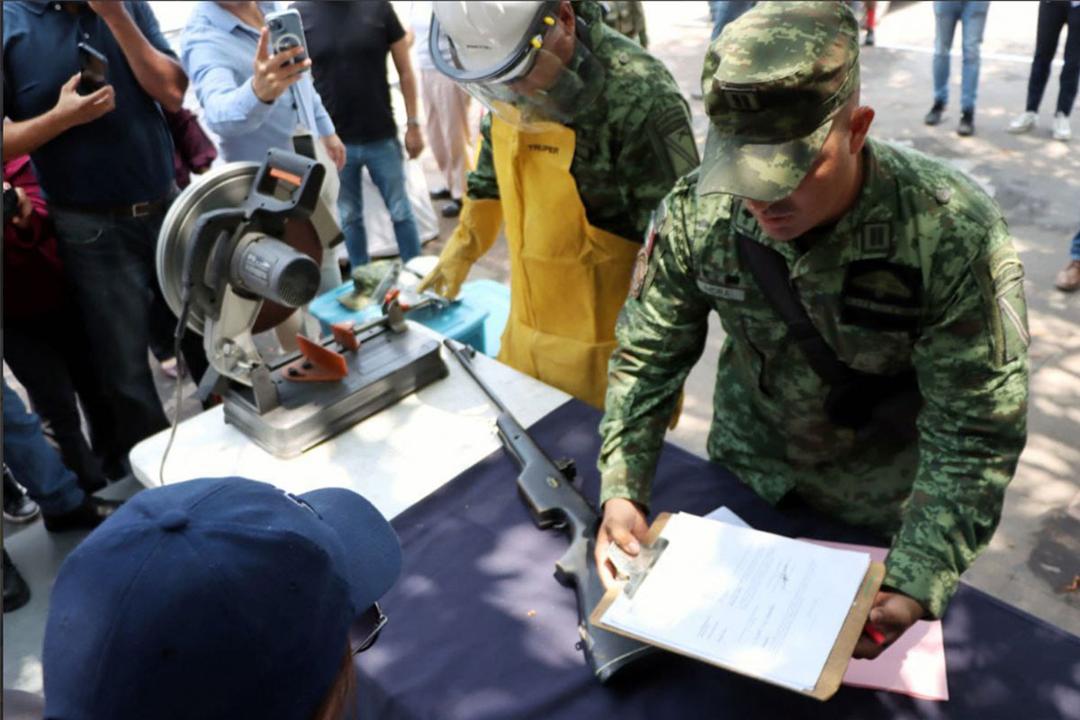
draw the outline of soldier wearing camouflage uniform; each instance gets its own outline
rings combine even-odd
[[[652,211],[680,177],[699,164],[687,106],[667,68],[636,44],[603,24],[601,8],[595,2],[435,4],[432,51],[457,43],[456,55],[435,58],[435,64],[491,109],[481,123],[482,141],[476,169],[469,174],[467,198],[458,228],[441,254],[439,264],[421,286],[455,296],[471,265],[493,245],[501,221],[505,221],[511,268],[511,308],[498,359],[600,408],[603,404],[608,360],[615,346],[614,325],[629,286],[632,267]],[[501,61],[505,67],[531,66],[542,73],[548,61],[561,63],[566,75],[539,92],[530,91],[531,76],[477,80],[478,70],[454,66],[451,61],[474,60],[470,47],[513,24],[507,16],[533,7],[521,57]],[[574,94],[568,107],[537,107],[542,100],[558,96],[569,86]]]
[[[701,169],[681,179],[656,211],[617,330],[618,348],[612,356],[600,464],[605,519],[598,537],[598,564],[612,540],[633,554],[644,533],[650,486],[668,420],[682,384],[704,348],[709,313],[716,311],[727,334],[717,370],[709,454],[773,504],[789,493],[844,521],[873,528],[892,538],[885,582],[870,616],[891,643],[917,619],[942,615],[961,574],[990,540],[1025,439],[1028,376],[1026,311],[1021,266],[1000,210],[966,175],[913,150],[866,138],[874,110],[859,105],[858,26],[843,2],[762,3],[731,25],[708,51],[703,78],[710,129]],[[750,269],[763,256],[779,260],[781,283],[769,283],[765,271]],[[855,657],[874,657],[884,648],[862,638]]]

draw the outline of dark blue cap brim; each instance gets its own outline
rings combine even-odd
[[[300,495],[340,537],[345,552],[344,567],[355,612],[359,614],[369,607],[386,593],[397,579],[401,571],[402,555],[398,537],[383,515],[367,500],[353,491],[342,488],[324,488]]]

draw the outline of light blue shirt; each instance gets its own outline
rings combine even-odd
[[[314,87],[310,72],[272,103],[264,103],[255,95],[251,81],[259,35],[259,31],[215,3],[198,2],[181,36],[181,61],[193,84],[196,95],[203,109],[202,121],[219,136],[223,159],[228,162],[245,160],[262,162],[268,149],[275,147],[292,150],[291,139],[300,125],[319,138],[335,134],[334,125]],[[274,2],[259,2],[264,13],[275,11]]]

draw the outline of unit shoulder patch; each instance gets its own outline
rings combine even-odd
[[[976,276],[984,295],[984,302],[989,311],[992,350],[995,364],[1000,366],[1020,357],[1025,353],[1030,343],[1030,333],[1028,328],[1026,300],[1023,287],[1024,273],[1023,265],[1011,244],[1004,244],[995,249],[986,260],[976,265]]]
[[[647,130],[657,156],[665,162],[672,178],[676,179],[697,168],[700,162],[697,147],[693,137],[688,110],[682,101],[667,103],[653,112],[647,124]]]
[[[650,276],[650,261],[656,241],[657,235],[663,228],[666,212],[665,204],[661,203],[653,213],[647,230],[645,240],[635,259],[629,292],[629,296],[634,299],[639,299],[642,293],[647,287]]]

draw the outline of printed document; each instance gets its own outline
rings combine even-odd
[[[671,516],[661,535],[669,543],[632,598],[621,592],[602,617],[603,623],[651,643],[801,692],[814,689],[869,568],[870,557],[865,553],[816,546],[772,534],[681,513]]]

